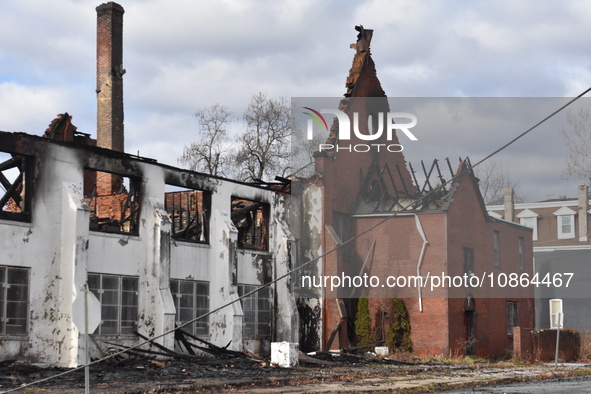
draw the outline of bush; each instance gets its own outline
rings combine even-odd
[[[410,336],[411,330],[410,321],[407,309],[403,300],[398,298],[393,298],[392,300],[390,312],[390,321],[386,333],[386,344],[392,351],[397,350],[408,352],[412,352],[412,342]]]
[[[357,313],[355,323],[355,331],[357,343],[356,346],[361,346],[368,345],[374,343],[374,339],[372,334],[371,325],[371,318],[369,312],[368,298],[362,296],[358,302]]]

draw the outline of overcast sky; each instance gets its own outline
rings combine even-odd
[[[354,51],[348,46],[356,40],[355,24],[374,30],[372,53],[384,91],[392,97],[574,97],[591,85],[591,1],[547,0],[444,1],[380,0],[369,1],[315,0],[264,1],[260,0],[119,0],[124,9],[124,83],[126,150],[175,166],[184,146],[197,139],[196,110],[217,103],[225,105],[240,116],[254,93],[263,92],[271,97],[342,96]],[[42,134],[57,113],[69,112],[78,130],[96,135],[95,71],[96,5],[88,0],[20,0],[3,2],[0,17],[0,130]],[[530,201],[576,194],[575,181],[561,180],[565,151],[558,129],[535,131],[499,156]],[[423,132],[409,154],[412,160],[470,156],[474,163],[524,130],[521,124],[504,128],[493,134],[472,129],[468,135],[443,135],[436,130]],[[535,124],[540,114],[535,114],[523,124]]]

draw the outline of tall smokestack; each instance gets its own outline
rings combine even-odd
[[[97,146],[123,152],[124,148],[124,137],[123,88],[123,76],[125,72],[122,61],[123,53],[122,39],[123,35],[123,18],[124,10],[122,6],[113,2],[108,2],[97,7],[97,120]]]

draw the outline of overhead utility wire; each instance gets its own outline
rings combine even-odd
[[[591,87],[590,87],[584,91],[580,94],[570,100],[565,104],[537,123],[513,139],[490,154],[472,166],[473,168],[497,154],[536,128],[566,108],[589,92],[591,91]]]
[[[221,310],[257,292],[266,287],[268,287],[309,265],[334,252],[360,237],[372,231],[383,224],[424,199],[436,191],[430,191],[402,208],[401,210],[387,215],[381,220],[355,236],[320,255],[302,264],[298,267],[255,289],[217,308],[180,325],[174,329],[169,330],[150,339],[107,356],[70,370],[20,386],[20,387],[0,392],[2,394],[16,391],[75,372],[128,352],[155,341],[155,340],[170,334],[176,330],[184,327]],[[453,182],[466,172],[494,156],[554,116],[591,91],[591,87],[583,92],[525,131],[504,145],[473,165],[468,169],[464,168],[457,174],[448,181],[443,182],[442,185],[446,185]]]

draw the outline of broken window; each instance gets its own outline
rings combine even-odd
[[[268,237],[269,205],[264,203],[238,198],[233,198],[231,204],[231,218],[238,231],[238,245],[240,248],[257,250],[268,250]]]
[[[137,235],[139,231],[140,189],[140,179],[105,172],[85,170],[84,185],[85,200],[90,210],[90,229],[94,231],[100,231],[114,233],[121,233]]]
[[[176,312],[175,321],[177,327],[209,312],[209,282],[190,280],[178,280],[174,279],[170,281],[170,288],[175,304]],[[196,336],[209,336],[209,315],[194,322],[183,327],[182,330]]]
[[[31,203],[30,204],[31,186],[32,159],[26,156],[0,152],[0,219],[4,219],[24,221],[30,221]]]
[[[209,243],[209,222],[211,201],[210,197],[210,193],[197,190],[185,190],[181,191],[173,191],[165,193],[165,208],[172,221],[172,239],[201,243]]]
[[[243,311],[243,336],[246,338],[255,338],[270,337],[271,333],[271,290],[269,286],[266,286],[244,298],[240,299]],[[253,291],[260,286],[254,285],[238,284],[238,293],[240,297]]]
[[[29,273],[30,269],[16,267],[0,266],[0,335],[26,335],[28,322]]]
[[[101,304],[101,322],[96,332],[98,335],[128,335],[133,334],[137,327],[138,309],[138,298],[139,278],[130,276],[109,275],[103,274],[88,274],[88,281],[89,290],[97,297]]]
[[[519,326],[518,311],[518,303],[516,302],[511,301],[507,301],[507,335],[513,336],[513,327],[515,327]]]

